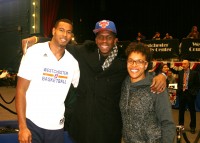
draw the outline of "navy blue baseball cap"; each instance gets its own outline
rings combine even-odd
[[[106,20],[102,20],[98,22],[97,22],[95,26],[95,29],[93,31],[95,34],[99,32],[100,31],[102,31],[107,30],[112,32],[116,34],[117,34],[116,26],[115,25],[113,21]]]

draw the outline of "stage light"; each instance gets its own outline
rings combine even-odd
[[[40,0],[31,0],[31,6],[30,4],[31,8],[31,12],[29,13],[31,13],[30,18],[30,34],[33,34],[40,33]]]

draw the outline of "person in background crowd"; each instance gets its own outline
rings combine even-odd
[[[78,86],[80,74],[79,67],[77,60],[65,49],[66,45],[70,42],[72,34],[73,27],[71,21],[67,19],[62,19],[57,21],[52,31],[52,37],[51,41],[36,44],[28,49],[26,54],[23,57],[20,66],[18,74],[18,78],[16,90],[16,108],[18,119],[19,125],[19,129],[18,138],[20,143],[64,143],[64,116],[65,106],[64,102],[67,94],[70,87],[71,83],[76,87]]]
[[[121,143],[121,132],[122,126],[121,115],[119,107],[119,103],[121,92],[121,86],[124,79],[127,75],[126,62],[126,57],[124,53],[123,49],[117,47],[116,44],[118,40],[117,35],[117,30],[115,25],[113,21],[107,20],[102,20],[97,22],[93,31],[95,35],[95,41],[86,41],[81,45],[66,46],[67,50],[71,52],[76,59],[78,60],[80,68],[80,73],[81,73],[79,85],[76,92],[77,96],[76,102],[73,107],[73,111],[68,131],[75,143]],[[161,74],[153,78],[153,83],[148,87],[151,88],[153,92],[164,92],[166,85],[166,78]],[[30,43],[34,44],[35,40],[35,37],[31,37],[26,39],[23,39],[22,43],[25,43],[25,41],[33,41]],[[25,46],[23,46],[23,51],[25,51]],[[41,36],[38,40],[42,40]]]
[[[153,40],[160,40],[161,39],[160,34],[160,32],[156,32],[152,39]]]
[[[123,83],[122,88],[120,104],[120,108],[122,116],[123,125],[122,134],[123,140],[127,143],[147,143],[153,142],[172,143],[176,133],[175,125],[172,117],[171,104],[170,105],[167,89],[159,95],[150,92],[150,87],[152,79],[147,73],[147,68],[150,61],[150,54],[151,56],[150,50],[146,45],[142,44],[131,43],[126,50],[127,56],[127,69],[129,74]]]
[[[8,75],[9,77],[9,72],[7,70],[3,69],[0,75],[0,80],[2,77],[2,79],[7,77]]]
[[[136,41],[139,42],[143,42],[146,38],[144,35],[143,36],[141,32],[138,32],[137,34]]]
[[[173,39],[173,37],[168,33],[167,32],[164,38],[163,37],[164,40]]]
[[[190,119],[191,117],[190,123],[191,133],[193,134],[195,133],[196,123],[196,118],[195,103],[196,97],[199,90],[200,83],[199,76],[197,72],[190,69],[190,64],[188,60],[183,60],[182,63],[183,70],[178,73],[178,89],[177,93],[179,98],[179,125],[183,125],[184,127],[184,114],[186,109],[186,105],[188,105],[190,114]]]
[[[199,39],[200,37],[198,30],[198,27],[197,26],[193,26],[190,33],[188,34],[186,38],[197,39]]]
[[[176,79],[175,78],[173,75],[172,71],[169,69],[167,73],[167,78],[169,82],[169,84],[171,84],[176,83]]]
[[[167,75],[169,68],[167,64],[162,64],[161,67],[161,72],[166,74]]]
[[[166,77],[168,76],[167,75],[169,68],[167,64],[163,63],[161,63],[157,69],[155,71],[156,75],[160,74],[161,73],[166,75]],[[169,82],[167,78],[166,78],[166,81],[168,87]]]
[[[0,71],[0,86],[6,86],[4,85],[8,86],[10,82],[11,81],[9,81],[11,76],[10,76],[9,72],[5,69],[1,70]]]

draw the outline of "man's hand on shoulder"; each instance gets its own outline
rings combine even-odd
[[[151,92],[159,94],[160,93],[164,91],[166,87],[166,76],[162,74],[160,74],[156,76],[153,78],[153,81],[151,87]]]
[[[28,38],[22,39],[22,48],[23,54],[25,54],[27,49],[31,46],[38,42],[38,37],[34,36]]]

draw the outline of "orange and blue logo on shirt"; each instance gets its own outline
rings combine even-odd
[[[56,83],[61,83],[66,84],[66,81],[68,77],[68,72],[65,71],[52,69],[48,68],[44,68],[42,77],[42,81],[44,81]]]

